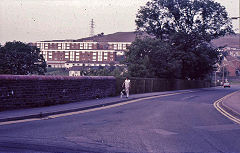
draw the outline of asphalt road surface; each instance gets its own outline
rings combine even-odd
[[[25,122],[0,126],[0,152],[240,152],[240,125],[235,123],[224,116],[214,108],[213,103],[217,100],[228,94],[240,89],[239,85],[229,89],[219,88],[198,89],[194,92],[167,96],[144,100],[116,107],[88,112],[49,119],[45,119],[36,121]]]

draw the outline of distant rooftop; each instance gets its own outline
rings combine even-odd
[[[133,42],[135,39],[137,35],[137,33],[133,32],[117,32],[115,33],[106,35],[102,34],[99,34],[92,37],[89,37],[78,39],[73,40],[75,39],[58,40],[54,40],[42,41],[40,42],[84,42],[88,41],[99,42]]]
[[[214,46],[218,47],[223,46],[235,48],[239,48],[240,50],[240,34],[235,34],[237,35],[227,35],[223,37],[213,40],[212,42],[214,45]]]
[[[72,39],[58,40],[54,40],[40,41],[43,42],[133,42],[136,38],[139,35],[135,32],[116,32],[116,33],[104,35],[105,34],[99,34],[92,37],[88,37],[79,39]],[[236,48],[239,48],[240,50],[240,34],[235,34],[237,35],[227,35],[223,37],[216,39],[212,41],[213,45],[217,47],[224,46]],[[144,34],[143,37],[147,35],[145,34]]]

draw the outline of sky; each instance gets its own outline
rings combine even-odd
[[[93,18],[95,25],[94,31],[96,35],[100,33],[108,34],[116,32],[127,32],[134,31],[136,28],[135,22],[136,14],[140,6],[144,6],[148,0],[0,0],[0,44],[4,45],[8,41],[13,41],[13,40],[25,42],[33,42],[45,40],[68,39],[76,39],[88,37],[90,33],[90,22]],[[240,16],[239,7],[239,0],[214,0],[224,6],[231,17],[235,17]],[[233,21],[234,30],[239,31],[239,19]]]

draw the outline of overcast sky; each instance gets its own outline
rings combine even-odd
[[[91,19],[94,19],[95,25],[95,34],[101,33],[108,34],[121,31],[124,32],[134,31],[136,29],[135,22],[136,13],[141,6],[145,5],[148,0],[0,0],[0,42],[2,45],[7,41],[11,41],[16,40],[24,42],[33,42],[42,40],[65,39],[76,39],[89,36],[90,30],[90,23]],[[225,6],[230,16],[239,16],[239,0],[214,0]],[[239,29],[239,19],[233,21],[234,29]]]

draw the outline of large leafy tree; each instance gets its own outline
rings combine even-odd
[[[196,37],[199,41],[203,40],[209,42],[213,39],[215,39],[225,35],[225,34],[233,32],[232,29],[231,19],[229,18],[225,8],[218,3],[211,0],[152,0],[139,10],[136,20],[137,28],[139,31],[143,31],[158,38],[162,39],[167,38],[173,33],[179,32],[192,35]]]
[[[10,74],[19,75],[38,74],[44,74],[46,71],[46,63],[43,57],[40,53],[40,51],[37,47],[26,44],[18,41],[13,41],[15,42],[7,42],[4,46],[0,47],[0,74]]]
[[[233,33],[231,21],[224,7],[212,0],[152,0],[140,9],[136,19],[137,31],[146,33],[151,37],[148,39],[138,40],[131,46],[128,54],[127,55],[127,62],[129,66],[130,73],[134,74],[135,76],[166,77],[201,79],[205,78],[213,69],[215,63],[219,62],[219,51],[211,45],[210,41],[230,33]],[[138,74],[137,70],[144,71],[145,75],[141,74]],[[141,54],[144,50],[147,54]]]
[[[130,75],[136,77],[177,77],[178,75],[178,68],[179,62],[175,57],[177,53],[169,44],[164,42],[157,39],[150,38],[147,38],[143,39],[138,39],[134,42],[132,44],[129,49],[129,52],[127,52],[126,57],[126,63],[127,63]]]

